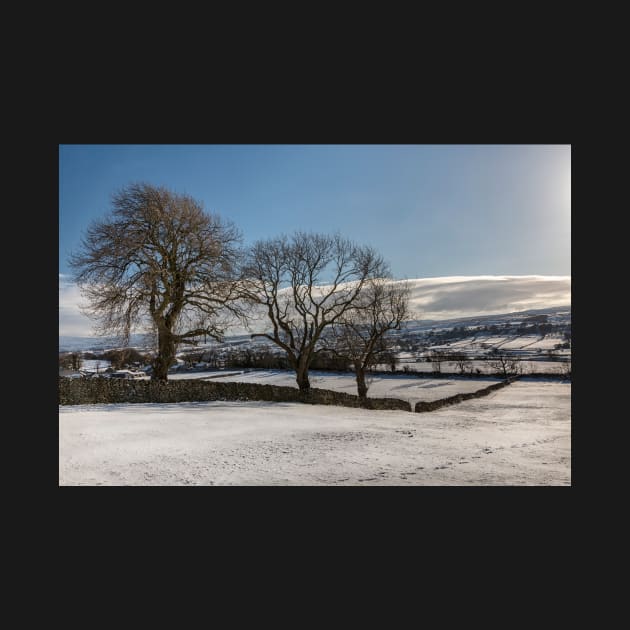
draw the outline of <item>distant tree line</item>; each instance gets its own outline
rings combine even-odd
[[[80,370],[83,364],[83,357],[82,353],[78,352],[68,352],[64,353],[59,353],[59,367],[65,369],[73,370],[77,371]]]
[[[59,367],[61,368],[79,371],[84,367],[84,361],[88,360],[99,361],[103,361],[103,372],[108,363],[113,370],[136,367],[141,367],[150,365],[153,359],[152,355],[147,353],[142,353],[134,348],[124,348],[120,349],[112,349],[100,352],[68,352],[59,354]]]

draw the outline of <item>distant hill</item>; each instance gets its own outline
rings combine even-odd
[[[70,336],[59,336],[59,352],[83,351],[94,350],[103,350],[122,347],[121,341],[113,337],[92,337]],[[150,345],[147,341],[146,335],[142,334],[131,335],[129,347],[135,347],[142,348]]]
[[[571,306],[560,306],[541,309],[534,309],[505,313],[499,313],[488,315],[480,315],[469,317],[438,320],[409,320],[404,327],[406,331],[421,331],[433,329],[448,329],[458,327],[470,327],[500,325],[515,321],[523,321],[529,323],[533,323],[530,318],[542,321],[541,314],[546,316],[545,321],[556,323],[571,323]]]

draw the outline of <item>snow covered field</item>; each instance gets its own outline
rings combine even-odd
[[[368,395],[373,398],[397,398],[411,402],[413,407],[417,401],[431,401],[451,396],[460,393],[467,393],[477,391],[501,380],[494,378],[475,379],[457,378],[432,379],[412,377],[401,375],[373,375],[368,378],[369,388]],[[333,373],[310,371],[309,378],[312,387],[357,395],[356,379],[352,373]],[[224,381],[249,382],[274,385],[297,387],[294,372],[275,370],[258,370],[225,377]]]
[[[495,378],[439,378],[435,379],[406,376],[402,374],[382,375],[368,375],[369,390],[368,395],[373,398],[396,398],[409,401],[413,405],[419,401],[431,401],[451,396],[460,393],[467,393],[477,391],[502,380]],[[248,371],[229,370],[225,371],[194,372],[169,374],[169,380],[191,379],[207,379],[233,382],[256,383],[283,386],[297,387],[294,372],[283,370],[252,370]],[[357,395],[357,387],[354,374],[311,371],[309,375],[311,386],[315,388],[326,389]]]
[[[571,485],[571,384],[522,380],[484,397],[425,414],[304,405],[295,403],[227,402],[163,404],[120,404],[59,407],[59,485]]]
[[[532,374],[559,375],[563,374],[566,367],[566,363],[559,361],[532,361],[520,359],[518,365],[523,371],[523,375]],[[413,363],[398,365],[398,371],[403,367],[407,367],[410,371],[419,373],[428,374],[433,373],[433,364],[429,362],[415,362]],[[468,367],[474,371],[478,369],[481,374],[491,374],[497,372],[497,368],[492,366],[492,361],[480,361],[472,360]],[[458,367],[456,363],[451,361],[442,361],[441,368],[443,373],[458,373]],[[382,364],[375,367],[383,370],[387,370],[387,365]]]

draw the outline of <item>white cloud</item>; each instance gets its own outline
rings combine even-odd
[[[411,291],[410,305],[420,319],[447,319],[479,315],[506,313],[531,309],[542,309],[554,306],[571,305],[571,276],[547,276],[533,275],[531,276],[455,276],[409,280]]]
[[[59,274],[59,336],[67,336],[88,337],[93,336],[93,322],[86,316],[82,314],[79,308],[83,303],[78,286],[72,281],[69,275]]]

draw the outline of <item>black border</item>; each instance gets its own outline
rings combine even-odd
[[[256,84],[214,102],[195,100],[190,110],[182,103],[178,109],[151,110],[140,97],[128,103],[101,102],[94,126],[68,115],[54,127],[54,140],[46,146],[44,164],[46,186],[38,189],[40,207],[46,208],[36,239],[44,278],[56,272],[50,263],[55,233],[58,237],[58,220],[51,208],[58,207],[58,144],[246,143],[275,144],[570,144],[574,128],[569,111],[570,94],[564,81],[544,81],[537,89],[517,75],[511,82],[497,75],[492,92],[473,75],[445,77],[441,84],[425,85],[421,67],[403,84],[363,82],[358,89],[329,90],[301,89],[272,98]],[[570,488],[455,488],[437,487],[311,489],[212,488],[211,494],[189,496],[142,491],[142,500],[135,490],[116,491],[116,499],[83,491],[79,498],[73,490],[58,488],[58,457],[57,390],[53,379],[44,379],[48,384],[34,402],[48,433],[39,460],[44,469],[34,474],[54,493],[51,499],[67,525],[74,518],[95,528],[99,520],[119,530],[123,522],[141,523],[163,531],[166,520],[177,529],[184,522],[194,534],[202,535],[202,523],[214,531],[229,523],[235,533],[251,537],[251,527],[272,537],[300,538],[305,529],[318,536],[332,535],[342,529],[344,537],[378,533],[378,528],[402,528],[410,545],[414,530],[430,530],[440,537],[464,538],[471,546],[489,538],[504,539],[512,532],[529,530],[531,537],[550,525],[568,527]],[[50,296],[51,311],[39,308],[37,318],[45,317],[51,326],[50,361],[56,356],[58,332],[51,329],[57,317],[52,312],[55,297]],[[55,285],[52,277],[43,283],[52,294]],[[563,530],[556,530],[554,536],[564,536]],[[45,372],[55,374],[52,364]]]

